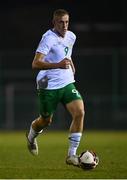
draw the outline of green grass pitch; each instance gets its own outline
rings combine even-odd
[[[79,168],[71,166],[65,164],[65,159],[67,151],[68,145],[68,131],[62,132],[55,131],[53,132],[46,130],[38,137],[39,151],[39,155],[36,157],[32,156],[27,150],[26,145],[25,132],[0,132],[0,179],[126,179],[127,177],[127,132],[107,131],[84,131],[83,135],[78,152],[79,153],[87,149],[95,150],[100,159],[99,165],[93,170],[85,171]]]

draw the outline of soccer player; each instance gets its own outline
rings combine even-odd
[[[38,146],[36,138],[39,134],[43,132],[44,128],[51,124],[54,111],[56,110],[57,105],[61,102],[66,108],[72,117],[72,122],[70,126],[69,135],[69,144],[68,151],[66,159],[66,163],[77,166],[79,165],[79,159],[76,153],[82,135],[84,118],[84,104],[81,96],[74,84],[75,80],[74,81],[75,68],[71,57],[72,53],[73,46],[76,39],[76,35],[72,32],[68,30],[69,20],[69,14],[66,10],[62,9],[57,9],[53,14],[53,28],[48,30],[44,33],[40,42],[36,50],[35,56],[32,63],[32,68],[40,70],[36,78],[37,84],[37,88],[39,100],[40,108],[40,113],[39,117],[32,122],[30,128],[29,132],[27,134],[27,143],[29,151],[34,155],[38,155]]]

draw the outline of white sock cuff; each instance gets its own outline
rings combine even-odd
[[[37,134],[41,134],[43,132],[43,128],[41,131],[37,132],[33,129],[32,124],[30,128],[32,133]]]
[[[82,133],[78,132],[76,133],[70,133],[69,137],[78,137],[76,136],[81,137],[82,135]]]

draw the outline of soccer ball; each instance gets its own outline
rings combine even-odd
[[[83,170],[84,169],[88,170],[93,169],[98,165],[99,161],[99,159],[95,152],[87,150],[87,151],[82,152],[79,156],[80,166]]]

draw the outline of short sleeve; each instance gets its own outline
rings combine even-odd
[[[45,54],[46,56],[49,52],[53,43],[52,40],[53,39],[49,36],[42,36],[42,37],[41,41],[40,41],[38,46],[36,50],[36,52],[39,52]]]
[[[72,32],[70,32],[71,39],[73,43],[74,44],[76,40],[76,35]]]

